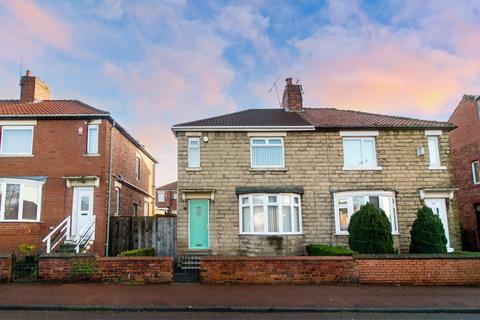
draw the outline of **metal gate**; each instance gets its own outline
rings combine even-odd
[[[12,255],[12,281],[17,282],[33,282],[37,281],[38,275],[38,271],[39,257],[38,255],[19,258],[16,257],[16,255]]]
[[[200,268],[200,256],[192,254],[186,254],[182,255],[178,255],[174,257],[174,271],[173,278],[174,282],[179,283],[199,283],[201,279]]]

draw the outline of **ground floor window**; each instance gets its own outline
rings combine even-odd
[[[44,182],[34,180],[20,179],[0,178],[0,221],[39,221],[40,219],[42,186]]]
[[[344,234],[348,235],[348,227],[351,216],[360,209],[360,207],[368,202],[372,204],[378,209],[382,209],[389,219],[392,227],[392,233],[398,233],[396,207],[395,193],[388,191],[357,191],[353,192],[342,192],[334,194],[334,206],[335,214],[336,234]]]
[[[300,195],[294,194],[246,194],[239,197],[240,229],[240,234],[297,234],[302,232],[301,213],[301,199]]]

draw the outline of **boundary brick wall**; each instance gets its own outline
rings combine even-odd
[[[214,256],[202,258],[200,263],[201,269],[202,284],[313,284],[336,283],[350,283],[356,281],[356,276],[355,263],[353,257],[309,257],[301,256],[279,257],[217,257]]]
[[[3,282],[7,282],[11,280],[12,264],[12,260],[10,255],[0,255],[0,283]]]
[[[118,282],[141,283],[171,283],[173,275],[173,261],[172,257],[106,257],[97,258],[92,255],[53,255],[51,256],[41,256],[39,263],[39,272],[38,277],[39,281],[55,281],[68,282],[79,281],[102,282]]]
[[[358,274],[358,282],[362,284],[403,285],[480,285],[480,259],[466,256],[454,257],[436,256],[438,257],[418,256],[414,257],[407,255],[397,257],[393,256],[383,258],[364,256],[355,257],[356,266]]]

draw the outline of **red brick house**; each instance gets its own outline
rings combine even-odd
[[[156,214],[163,215],[177,215],[177,181],[170,183],[160,187],[156,188]]]
[[[107,223],[109,216],[122,215],[154,215],[154,177],[156,160],[146,151],[144,147],[113,119],[109,112],[103,111],[76,100],[50,100],[50,91],[46,83],[28,73],[21,78],[21,100],[0,100],[0,252],[11,252],[23,243],[34,244],[43,251],[53,251],[68,241],[78,251],[89,249],[103,256],[107,245]]]
[[[474,250],[480,250],[480,237],[479,233],[480,229],[480,112],[480,96],[464,95],[462,99],[450,118],[449,121],[458,127],[452,131],[450,136],[452,151],[452,157],[454,165],[454,171],[455,183],[459,189],[458,196],[458,209],[460,221],[463,228],[463,245],[465,249]]]

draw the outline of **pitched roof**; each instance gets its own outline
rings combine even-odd
[[[23,102],[19,100],[0,100],[0,117],[3,116],[63,116],[86,115],[109,115],[110,113],[93,107],[77,100],[46,100],[35,102]]]
[[[171,183],[155,188],[158,190],[177,190],[177,181]]]
[[[251,127],[264,126],[268,127],[275,126],[312,126],[308,121],[301,117],[298,113],[292,112],[286,112],[282,109],[276,108],[278,109],[251,109],[237,112],[190,122],[181,123],[173,126],[174,128],[179,127]]]
[[[452,129],[456,127],[448,122],[422,120],[404,117],[377,114],[350,110],[341,110],[333,108],[304,108],[304,112],[287,112],[280,108],[275,109],[252,109],[194,121],[178,124],[173,126],[173,130],[176,131],[199,128],[213,128],[222,129],[237,128],[286,127],[310,130],[314,128],[321,129],[370,129],[374,128],[411,129]]]

